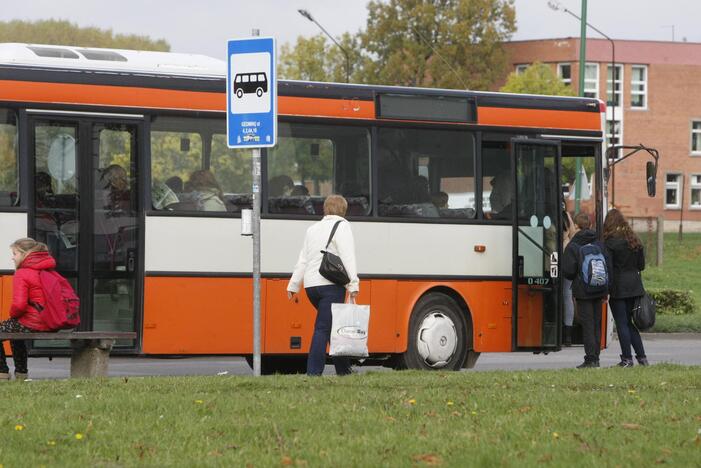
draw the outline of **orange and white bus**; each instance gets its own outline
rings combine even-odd
[[[604,104],[596,99],[327,83],[284,81],[278,82],[279,144],[263,152],[262,223],[262,347],[264,372],[303,370],[316,313],[308,302],[288,303],[285,292],[306,228],[321,217],[324,197],[337,192],[348,198],[361,282],[359,302],[371,305],[368,362],[420,369],[456,369],[473,366],[480,352],[552,352],[561,348],[562,307],[559,265],[565,184],[572,183],[575,157],[583,161],[590,213],[600,229],[605,204],[602,177]],[[251,152],[226,148],[225,62],[211,58],[180,54],[3,43],[0,47],[0,246],[27,235],[46,242],[58,262],[58,270],[72,280],[81,298],[82,328],[138,332],[137,340],[120,342],[116,352],[143,355],[252,355],[252,248],[250,238],[241,236],[241,209],[251,207]],[[0,255],[0,311],[7,317],[13,272],[9,255]],[[34,353],[59,353],[61,349],[34,348]]]

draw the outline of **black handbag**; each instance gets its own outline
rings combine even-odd
[[[337,221],[334,226],[331,232],[325,248],[325,250],[321,250],[323,257],[320,265],[319,272],[323,277],[335,284],[342,286],[346,285],[351,281],[340,257],[332,253],[327,250],[336,231],[339,225],[343,221]]]
[[[647,292],[644,295],[636,298],[632,313],[632,319],[634,324],[638,330],[643,331],[651,328],[655,325],[656,311],[656,303]]]

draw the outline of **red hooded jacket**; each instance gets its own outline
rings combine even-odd
[[[24,326],[36,331],[50,331],[49,327],[44,323],[40,314],[30,303],[37,304],[44,306],[46,302],[39,278],[39,271],[53,269],[57,266],[55,261],[48,252],[31,252],[23,261],[15,273],[13,281],[13,296],[10,311],[10,316],[17,319]]]

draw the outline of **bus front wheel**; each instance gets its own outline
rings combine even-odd
[[[236,95],[239,99],[243,97],[243,93],[244,94],[242,89],[238,89],[237,91],[236,89]]]
[[[401,357],[399,361],[401,368],[431,370],[459,370],[465,361],[468,349],[468,340],[464,315],[461,309],[455,301],[447,295],[442,293],[430,293],[419,300],[414,309],[410,321],[407,351]]]

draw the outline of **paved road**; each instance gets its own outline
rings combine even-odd
[[[120,357],[113,357],[110,361],[109,376],[127,376],[214,375],[223,372],[232,375],[251,375],[250,369],[242,358],[226,357],[206,357],[177,359]],[[475,371],[494,370],[556,369],[574,367],[583,361],[583,347],[571,347],[559,352],[546,355],[535,355],[528,353],[491,353],[480,355]],[[701,334],[645,334],[643,337],[649,359],[652,364],[664,362],[701,366]],[[68,376],[70,367],[68,358],[55,358],[51,361],[47,358],[31,358],[30,363],[30,376],[34,379],[64,378]],[[614,341],[601,355],[601,363],[603,367],[615,365],[619,360],[618,342]],[[376,370],[385,369],[378,367],[359,368],[361,372],[369,369]],[[333,373],[333,368],[327,365],[326,372]]]

